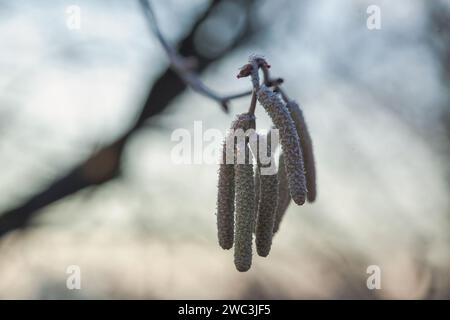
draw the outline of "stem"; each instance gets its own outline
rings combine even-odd
[[[152,32],[153,32],[164,49],[168,57],[173,71],[181,78],[184,83],[198,93],[211,99],[219,103],[222,107],[223,111],[228,112],[228,105],[229,101],[235,98],[239,98],[247,95],[251,93],[250,91],[235,95],[222,97],[203,83],[197,73],[193,71],[188,59],[180,55],[174,47],[170,45],[163,35],[156,20],[156,18],[152,8],[148,0],[140,0],[140,3],[143,9],[147,19],[146,19]]]
[[[257,91],[253,90],[252,95],[252,97],[250,105],[248,112],[248,114],[253,115],[254,115],[256,107],[257,99],[256,92]]]

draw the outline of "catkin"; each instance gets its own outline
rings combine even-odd
[[[304,166],[302,153],[296,127],[284,103],[277,94],[274,93],[271,89],[264,85],[261,85],[257,93],[258,100],[264,108],[271,118],[277,129],[279,129],[281,144],[285,159],[285,167],[289,186],[290,194],[295,203],[299,205],[304,204],[307,192]]]
[[[234,163],[227,163],[227,150],[234,153],[235,145],[235,141],[234,131],[238,129],[246,129],[252,126],[252,120],[254,123],[254,117],[247,114],[242,114],[237,116],[236,120],[231,124],[230,132],[224,140],[222,154],[222,161],[219,167],[218,179],[217,216],[217,224],[219,245],[224,249],[231,249],[233,245],[234,235],[235,185]]]
[[[273,233],[276,233],[279,229],[280,224],[285,213],[290,203],[291,199],[289,191],[287,178],[285,169],[283,153],[280,153],[279,159],[278,174],[277,173],[278,181],[277,206],[275,214],[275,219],[273,229]]]
[[[265,257],[269,255],[272,243],[273,231],[275,216],[275,212],[277,205],[278,183],[277,175],[273,173],[271,174],[262,174],[261,171],[260,180],[260,195],[257,210],[256,233],[256,247],[258,255]],[[270,163],[267,165],[262,165],[258,160],[258,166],[257,171],[259,172],[262,167],[268,167],[274,163],[273,154],[271,148],[270,133],[267,139],[267,154],[270,158]]]
[[[307,196],[308,203],[315,201],[317,193],[316,184],[316,171],[315,164],[312,141],[310,134],[301,109],[295,101],[291,100],[285,105],[289,111],[294,122],[300,139],[300,143],[303,154],[304,159],[304,163],[306,174]]]
[[[254,181],[255,187],[255,208],[258,208],[258,206],[260,198],[260,171],[258,167],[259,166],[256,166],[255,173]],[[256,227],[256,224],[255,225]]]
[[[253,164],[237,164],[235,167],[236,191],[236,218],[235,245],[234,262],[237,270],[243,272],[250,269],[252,261],[252,239],[254,219],[254,212],[255,208],[254,201]]]
[[[237,163],[234,165],[235,179],[235,196],[236,216],[234,240],[235,247],[234,256],[234,261],[237,271],[244,272],[250,269],[252,261],[252,244],[255,210],[255,190],[253,168],[251,153],[247,141],[242,145],[236,145],[236,157],[238,158],[240,154],[244,153],[245,157],[245,163]],[[247,115],[247,120],[242,123],[241,129],[246,130],[255,128],[255,121],[254,116]]]
[[[233,245],[234,233],[234,166],[225,163],[225,154],[226,146],[224,141],[223,153],[224,151],[223,162],[219,168],[219,174],[217,206],[217,224],[219,245],[224,249],[231,249]]]

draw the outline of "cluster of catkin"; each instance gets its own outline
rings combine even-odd
[[[252,76],[253,94],[252,104],[256,103],[256,99],[269,115],[278,134],[281,146],[277,171],[269,169],[274,167],[274,157],[278,135],[274,137],[272,130],[266,135],[257,134],[253,107],[249,112],[238,115],[224,141],[222,159],[219,170],[217,213],[218,240],[222,249],[230,249],[234,246],[234,262],[237,270],[243,272],[250,269],[252,262],[253,235],[255,235],[256,250],[259,256],[267,257],[271,249],[273,236],[278,230],[284,215],[292,199],[297,205],[303,205],[305,201],[312,202],[316,199],[316,174],[312,143],[301,109],[295,101],[287,99],[285,95],[280,95],[277,85],[273,86],[267,81],[260,85],[259,74],[260,67],[267,74],[268,63],[261,57],[252,55],[248,63],[242,68],[238,77]],[[262,162],[262,153],[268,161]]]

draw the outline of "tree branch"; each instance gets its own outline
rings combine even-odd
[[[238,94],[226,96],[220,96],[202,82],[199,77],[194,71],[197,61],[192,57],[184,57],[177,53],[177,52],[167,41],[163,35],[159,27],[153,10],[148,0],[139,0],[147,21],[152,31],[157,38],[164,49],[168,57],[172,68],[182,80],[196,92],[218,102],[222,107],[225,112],[228,112],[228,104],[230,100],[246,96],[252,94],[251,90]]]
[[[47,187],[30,197],[27,201],[0,215],[0,237],[13,230],[28,227],[33,217],[38,214],[37,210],[41,209],[57,201],[88,187],[100,185],[114,179],[120,175],[121,156],[125,145],[134,134],[144,125],[145,121],[165,110],[172,100],[185,90],[187,86],[185,81],[174,71],[172,65],[156,80],[136,121],[121,137],[92,155],[86,160],[77,165],[70,172],[54,181]],[[241,0],[236,2],[245,10],[247,19],[246,27],[234,40],[230,46],[213,59],[205,57],[199,52],[194,43],[195,34],[204,21],[210,17],[214,9],[225,0],[213,0],[205,11],[196,21],[187,35],[180,43],[178,53],[183,56],[193,56],[197,61],[197,74],[203,72],[210,64],[220,59],[247,40],[253,34],[250,22],[250,8],[255,0]],[[244,94],[234,96],[239,97]]]

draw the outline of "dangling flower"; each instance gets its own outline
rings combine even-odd
[[[263,147],[266,154],[270,159],[268,164],[263,164],[259,160],[257,170],[260,174],[260,194],[257,208],[256,235],[256,247],[258,255],[265,257],[269,254],[271,248],[275,216],[275,212],[277,205],[278,181],[276,172],[270,172],[270,170],[265,170],[274,165],[274,159],[273,155],[275,151],[271,147],[271,137],[270,131],[265,140],[262,135],[260,138],[258,157],[261,156],[261,147]],[[262,142],[266,142],[266,147]]]

